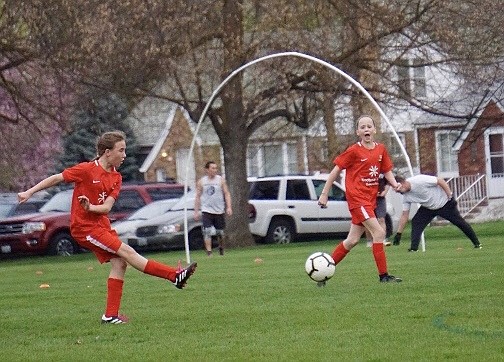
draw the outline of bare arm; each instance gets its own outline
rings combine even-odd
[[[392,187],[394,190],[398,190],[398,189],[400,186],[400,184],[396,182],[395,178],[392,172],[393,171],[389,171],[383,174],[385,178]]]
[[[56,185],[64,181],[64,179],[61,173],[59,173],[48,177],[41,181],[37,184],[31,188],[25,191],[18,193],[18,200],[20,204],[28,200],[33,194],[37,192],[48,188]]]
[[[438,177],[437,180],[437,184],[444,190],[447,195],[448,199],[451,199],[453,195],[451,190],[449,186],[445,180],[441,178]]]
[[[202,186],[201,181],[198,181],[196,184],[195,204],[194,205],[194,216],[195,220],[199,220],[199,212],[201,204],[201,202]]]
[[[223,178],[222,181],[222,187],[224,195],[226,206],[226,213],[229,217],[230,216],[232,215],[231,196],[226,182]]]
[[[330,173],[322,191],[319,198],[318,203],[323,208],[327,206],[328,196],[328,194],[334,182],[340,174],[341,170],[338,166],[335,166],[331,172]]]
[[[115,200],[112,196],[107,197],[103,204],[97,205],[91,204],[89,201],[88,197],[81,195],[83,196],[78,196],[78,199],[82,207],[87,211],[100,214],[108,214],[113,206],[115,202]]]

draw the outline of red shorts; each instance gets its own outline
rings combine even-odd
[[[93,252],[96,256],[99,262],[102,263],[109,262],[113,258],[120,257],[116,254],[122,243],[115,230],[98,229],[87,235],[77,237],[72,235],[81,247],[85,248]]]
[[[355,208],[350,210],[350,211],[352,218],[352,224],[358,225],[362,225],[363,222],[371,218],[376,218],[374,210],[375,209],[371,206],[360,206],[362,207]]]

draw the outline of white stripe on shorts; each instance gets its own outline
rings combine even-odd
[[[370,218],[370,217],[366,210],[365,210],[364,206],[361,206],[361,211],[366,221],[367,220]]]
[[[100,242],[89,235],[87,237],[86,235],[86,240],[91,243],[100,248],[111,253],[116,254],[116,252]]]

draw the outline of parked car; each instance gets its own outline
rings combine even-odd
[[[136,225],[136,229],[133,236],[133,231],[129,230],[127,232],[119,233],[121,240],[137,250],[154,249],[176,250],[185,248],[184,224],[185,206],[187,210],[189,247],[192,251],[203,247],[203,238],[201,226],[201,219],[197,221],[194,218],[194,204],[195,194],[193,190],[187,194],[185,198],[180,198],[178,202],[162,215],[143,221]],[[118,224],[116,223],[112,226],[115,228]]]
[[[34,194],[32,198],[26,202],[21,204],[18,201],[17,197],[17,193],[4,193],[0,195],[0,220],[10,217],[15,216],[28,214],[36,212],[49,200],[49,195],[45,193],[40,193]]]
[[[319,208],[318,199],[327,179],[327,175],[314,175],[275,176],[269,177],[249,178],[249,202],[255,210],[255,218],[250,220],[250,231],[256,237],[269,243],[289,243],[295,240],[297,235],[346,234],[350,230],[351,217],[346,200],[344,187],[335,181],[329,193],[329,201],[326,208]],[[392,215],[395,215],[395,227],[397,226],[399,215],[389,203],[387,209],[388,214],[386,218],[388,236],[392,233],[394,226]]]
[[[21,216],[8,218],[0,221],[0,254],[37,254],[70,255],[77,253],[82,250],[70,235],[70,213],[72,190],[65,190],[54,195],[38,212]],[[147,183],[143,184],[123,184],[120,195],[109,214],[111,221],[122,219],[143,206],[159,199],[180,197],[184,192],[184,186],[176,183]]]
[[[170,199],[155,201],[142,207],[126,218],[115,222],[112,224],[112,228],[114,228],[123,242],[127,243],[127,239],[134,236],[137,226],[143,222],[149,220],[165,213],[171,209],[179,201],[179,197],[175,199]]]

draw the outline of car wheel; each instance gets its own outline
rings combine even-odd
[[[189,246],[190,250],[199,250],[203,249],[203,247],[204,241],[202,232],[201,227],[197,227],[189,232],[188,238],[189,240]]]
[[[48,253],[51,255],[68,256],[75,254],[79,251],[79,247],[68,233],[64,232],[58,234],[51,239]]]
[[[266,236],[266,242],[269,243],[282,244],[286,244],[291,243],[294,239],[295,235],[295,231],[292,222],[286,219],[277,219],[272,221],[269,227],[268,232]]]
[[[385,217],[386,231],[386,237],[389,238],[393,233],[393,224],[391,216],[388,214],[387,213]]]

